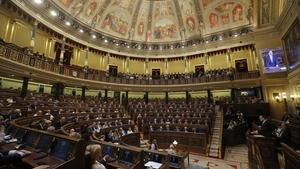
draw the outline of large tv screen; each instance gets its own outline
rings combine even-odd
[[[270,48],[262,49],[261,51],[262,61],[264,65],[263,67],[264,69],[264,73],[268,73],[281,72],[286,71],[286,67],[283,54],[283,51],[281,47],[277,47],[279,48]]]
[[[289,64],[290,69],[292,69],[296,67],[296,66],[300,64],[300,25],[299,20],[296,20],[296,21],[291,27],[283,39],[286,53]]]

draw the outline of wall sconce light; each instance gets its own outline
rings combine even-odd
[[[281,97],[282,95],[282,99],[287,99],[287,97],[286,92],[282,92]]]
[[[293,102],[294,100],[298,98],[298,96],[296,95],[290,95],[289,98],[290,98],[288,101],[287,96],[287,93],[285,92],[281,92],[283,93],[273,93],[273,99],[277,101],[275,102],[280,102],[287,101]]]
[[[275,102],[281,102],[281,97],[280,93],[273,93],[273,99],[277,101]]]

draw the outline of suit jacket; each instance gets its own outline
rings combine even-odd
[[[278,63],[277,58],[277,56],[276,58],[273,54],[272,59],[271,61],[269,54],[268,56],[267,54],[266,61],[266,65],[264,66],[269,67],[276,67]]]
[[[290,136],[288,128],[283,128],[279,133],[277,138],[279,139],[279,142],[282,142],[286,144],[289,144],[290,138]]]
[[[259,128],[258,133],[266,137],[272,137],[273,129],[274,131],[275,127],[269,120],[266,120],[262,125],[260,129]]]

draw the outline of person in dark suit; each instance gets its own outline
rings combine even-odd
[[[282,122],[279,127],[275,130],[274,134],[280,143],[281,142],[282,142],[286,144],[289,144],[289,139],[290,137],[289,132],[287,126],[285,122]]]
[[[261,115],[260,114],[259,119],[261,122],[261,126],[259,126],[259,129],[253,132],[250,133],[253,134],[258,134],[262,135],[266,137],[271,137],[273,136],[273,132],[275,128],[273,124],[272,124],[270,120],[266,119],[266,117]]]
[[[268,54],[265,59],[266,61],[266,67],[278,67],[278,62],[277,57],[274,56],[272,51],[271,49],[268,53]]]

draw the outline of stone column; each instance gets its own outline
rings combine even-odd
[[[84,100],[85,100],[85,94],[87,87],[83,86],[82,88],[81,99]]]
[[[189,93],[190,92],[186,91],[186,104],[188,104],[190,99]]]
[[[167,90],[165,93],[165,103],[168,104],[168,99],[169,99]]]
[[[63,62],[65,50],[65,42],[66,38],[64,37],[63,37],[63,42],[62,43],[60,57],[59,61],[59,65],[63,65]]]
[[[145,74],[149,74],[149,67],[148,62],[149,64],[149,58],[146,58],[145,63]]]
[[[31,39],[30,44],[30,48],[33,49],[35,45],[35,40],[37,28],[38,23],[39,22],[35,21],[33,26],[32,29]]]
[[[26,97],[28,89],[29,79],[28,77],[23,77],[23,80],[21,92],[21,97]]]
[[[89,49],[87,46],[85,50],[85,54],[84,67],[87,68],[88,68],[88,59],[89,53]]]

